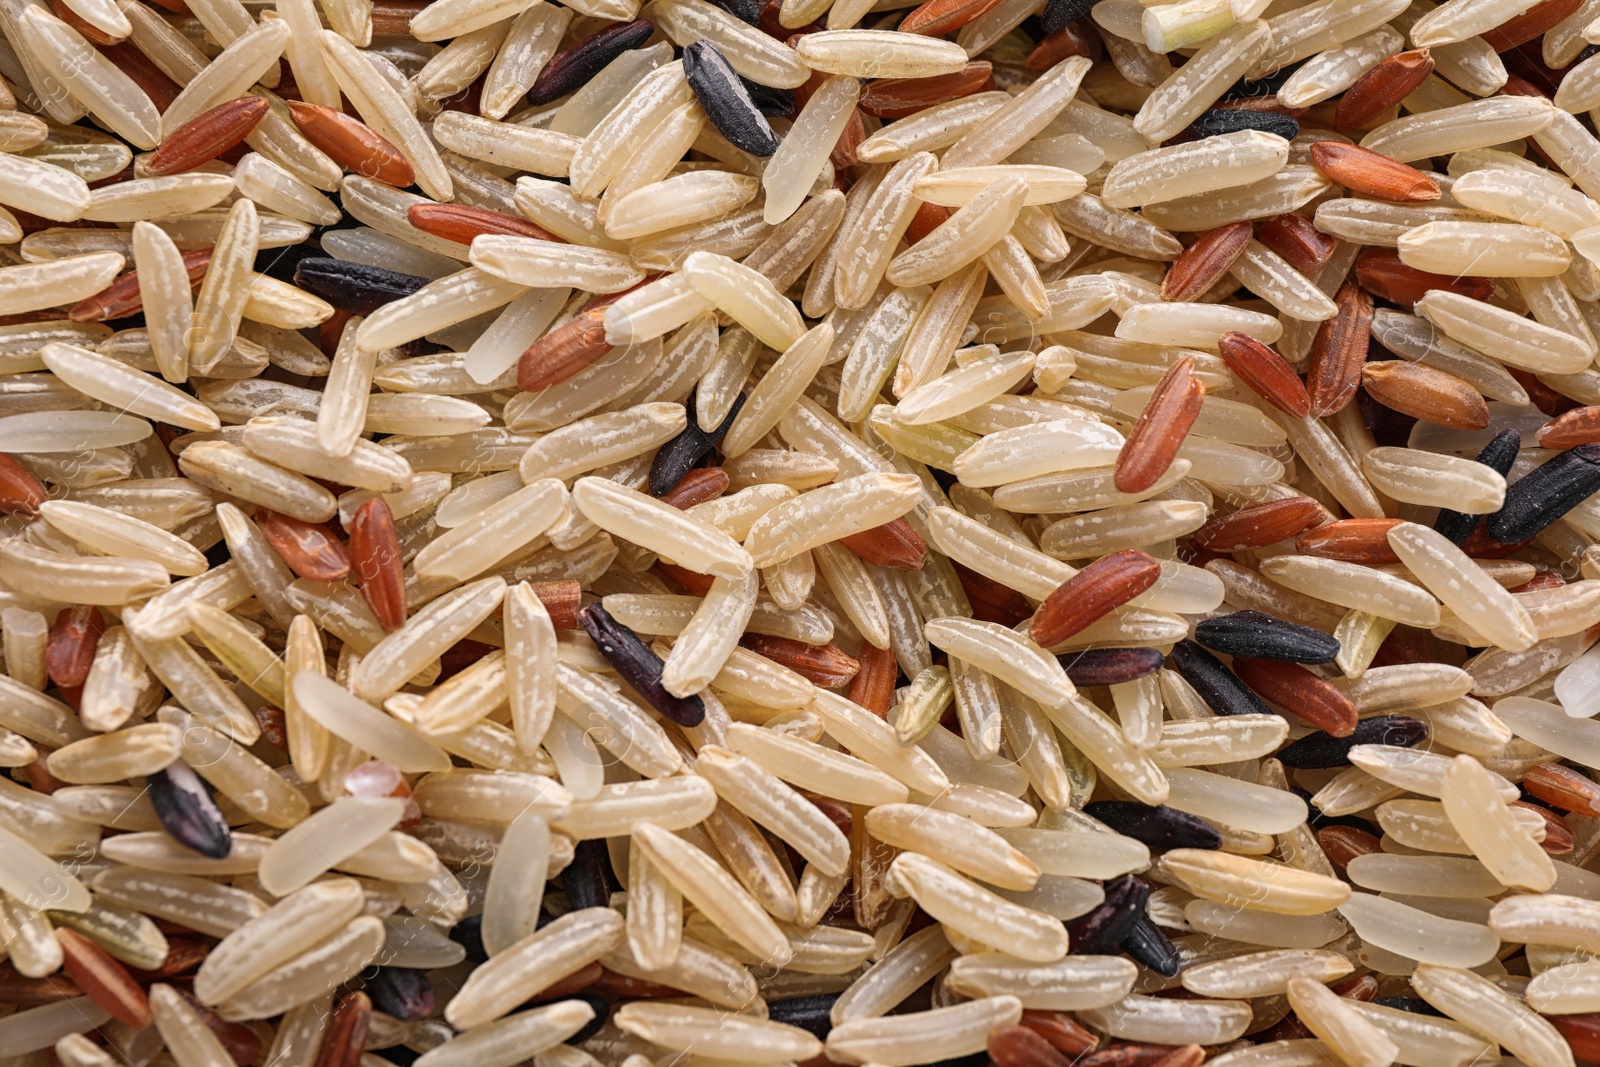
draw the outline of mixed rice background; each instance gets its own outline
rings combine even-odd
[[[0,1067],[541,1067],[993,1063],[1001,1067],[1572,1067],[1600,1051],[1600,473],[1600,0],[650,0],[0,0],[0,886]]]

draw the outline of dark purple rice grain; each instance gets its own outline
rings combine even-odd
[[[758,109],[765,117],[792,117],[797,111],[793,92],[787,89],[762,85],[741,75],[740,80]]]
[[[780,141],[743,82],[724,56],[708,41],[698,40],[683,48],[683,66],[688,83],[710,120],[728,141],[736,147],[757,157],[770,157],[776,150]]]
[[[1258,79],[1242,78],[1225,91],[1220,99],[1219,103],[1237,99],[1274,95],[1282,88],[1292,76],[1306,61],[1302,60],[1280,68],[1276,71]]]
[[[840,996],[836,992],[811,996],[785,999],[769,1002],[767,1018],[771,1021],[784,1023],[806,1030],[824,1041],[832,1028],[831,1009]]]
[[[1278,135],[1290,140],[1298,135],[1300,127],[1299,122],[1288,116],[1275,113],[1234,108],[1217,108],[1205,112],[1188,129],[1189,133],[1200,139],[1247,130],[1257,130]]]
[[[1046,33],[1054,33],[1064,28],[1070,23],[1086,16],[1094,6],[1096,0],[1048,0],[1041,14],[1041,23]]]
[[[619,55],[644,44],[654,32],[654,25],[641,17],[631,22],[613,26],[594,34],[568,49],[555,55],[545,67],[527,94],[530,102],[539,105],[551,102],[582,88]]]
[[[579,612],[580,621],[601,654],[617,671],[620,677],[662,715],[681,726],[691,727],[699,725],[705,717],[704,701],[700,696],[676,697],[666,691],[661,681],[664,663],[632,630],[617,621],[598,603],[590,603]]]
[[[723,422],[709,432],[701,430],[691,412],[687,427],[675,438],[659,449],[652,462],[648,484],[651,494],[658,497],[665,495],[678,485],[686,474],[702,462],[718,446],[742,408],[746,394],[740,393]]]
[[[1496,435],[1476,456],[1476,461],[1495,470],[1503,476],[1508,475],[1521,447],[1521,433],[1515,429],[1507,429]],[[1455,544],[1462,544],[1476,526],[1482,516],[1466,514],[1446,509],[1440,509],[1433,528]]]
[[[1600,444],[1585,444],[1557,455],[1508,486],[1503,506],[1487,520],[1487,531],[1492,538],[1504,544],[1516,543],[1535,536],[1600,489]]]
[[[433,988],[425,972],[414,968],[388,966],[381,966],[365,981],[364,990],[377,1010],[405,1021],[415,1021],[432,1016],[435,1006],[435,996]]]
[[[1207,650],[1194,641],[1186,639],[1177,643],[1170,654],[1175,669],[1196,691],[1216,715],[1250,714],[1272,714],[1271,709],[1226,666]]]
[[[1129,934],[1124,940],[1121,947],[1134,961],[1165,977],[1176,977],[1182,969],[1182,957],[1178,949],[1147,913],[1141,913],[1137,917]]]
[[[592,839],[576,842],[573,861],[561,873],[562,886],[573,909],[610,906],[611,891],[609,853],[604,839]]]
[[[146,785],[153,808],[165,831],[184,846],[202,855],[215,859],[224,859],[231,853],[232,837],[226,820],[201,779],[188,765],[179,762],[146,777]]]
[[[1194,640],[1207,648],[1223,654],[1306,664],[1332,663],[1341,649],[1338,640],[1328,633],[1253,610],[1243,610],[1204,620],[1195,627]]]
[[[338,309],[361,315],[368,315],[387,304],[411,295],[428,283],[429,279],[349,261],[323,257],[308,257],[299,261],[294,271],[294,284],[325,300]]]
[[[1221,834],[1217,829],[1197,816],[1166,806],[1149,806],[1135,801],[1093,801],[1085,806],[1084,812],[1122,834],[1139,840],[1154,850],[1162,851],[1177,848],[1219,849],[1222,843]]]
[[[1104,902],[1084,915],[1068,922],[1070,951],[1074,954],[1114,954],[1127,938],[1138,918],[1144,913],[1150,890],[1142,881],[1128,874],[1104,883]]]
[[[1122,648],[1094,649],[1064,654],[1057,657],[1070,679],[1076,686],[1094,686],[1118,684],[1153,674],[1161,668],[1165,658],[1161,651],[1155,648]]]
[[[757,0],[711,0],[715,5],[733,15],[741,21],[754,26],[759,25],[761,5]]]
[[[482,941],[482,915],[478,914],[464,919],[459,922],[448,931],[447,937],[464,948],[467,962],[478,964],[486,962],[489,958]]]
[[[1397,996],[1375,997],[1372,1003],[1385,1007],[1417,1014],[1444,1018],[1444,1014],[1422,998]]]
[[[1301,737],[1277,753],[1276,757],[1287,767],[1303,769],[1327,769],[1347,766],[1349,750],[1358,744],[1381,744],[1412,748],[1428,738],[1427,723],[1406,716],[1376,716],[1361,721],[1348,737],[1337,738],[1320,731]]]
[[[593,1018],[575,1033],[565,1040],[564,1044],[575,1046],[588,1040],[601,1030],[608,1020],[611,1008],[610,1002],[600,995],[592,993],[579,993],[575,995],[559,998],[563,1001],[581,1001],[589,1005],[594,1013]]]

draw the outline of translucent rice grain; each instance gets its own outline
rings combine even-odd
[[[934,283],[953,274],[981,256],[1006,236],[1014,223],[1027,195],[1027,185],[1021,177],[1009,176],[997,180],[959,209],[933,232],[891,261],[885,275],[890,283],[899,286],[913,286]]]
[[[796,117],[794,124],[765,169],[763,183],[766,194],[764,217],[769,224],[776,224],[790,217],[805,198],[854,109],[860,90],[858,80],[844,75],[836,75],[823,83]],[[842,33],[868,33],[873,31],[836,31]],[[965,64],[964,55],[957,66]]]
[[[1477,148],[1483,148],[1539,133],[1553,122],[1557,113],[1548,101],[1535,98],[1494,97],[1397,119],[1378,127],[1362,139],[1361,146],[1403,162],[1411,162],[1435,154],[1435,149],[1443,148],[1446,154]]]
[[[1413,986],[1422,997],[1473,1032],[1503,1045],[1528,1064],[1551,1067],[1572,1062],[1570,1049],[1553,1026],[1489,981],[1463,969],[1422,963],[1412,978]]]
[[[952,145],[942,158],[941,165],[945,169],[998,164],[1041,132],[1070,102],[1091,66],[1086,57],[1077,56],[1063,59],[999,109],[981,119]],[[918,148],[934,148],[943,146],[923,145]]]
[[[1325,51],[1307,62],[1290,77],[1277,95],[1286,106],[1301,107],[1321,102],[1346,90],[1376,63],[1404,49],[1405,39],[1389,27],[1380,27],[1337,48]]]
[[[1462,755],[1453,760],[1443,797],[1443,804],[1452,824],[1471,849],[1502,883],[1543,891],[1554,884],[1554,866],[1549,857],[1528,834],[1519,831],[1505,802],[1494,792],[1491,774],[1473,757]]]
[[[1021,1002],[1014,996],[991,996],[946,1007],[879,1018],[862,1018],[836,1024],[828,1035],[827,1053],[830,1058],[900,1067],[920,1062],[926,1058],[925,1043],[935,1041],[940,1050],[962,1055],[984,1050],[986,1035],[992,1030],[1014,1024],[1021,1016]]]
[[[1126,158],[1115,165],[1107,176],[1102,196],[1112,206],[1126,208],[1172,200],[1258,181],[1280,171],[1287,161],[1288,145],[1281,137],[1256,131],[1246,131],[1209,138],[1174,148],[1155,149]]]
[[[1469,514],[1491,514],[1499,509],[1504,499],[1504,479],[1485,466],[1466,459],[1418,450],[1381,447],[1369,451],[1363,460],[1363,470],[1373,487],[1394,499],[1423,506],[1447,507]]]
[[[1191,123],[1220,96],[1221,92],[1254,66],[1267,51],[1271,35],[1266,23],[1247,22],[1226,29],[1203,43],[1195,56],[1145,100],[1134,119],[1134,125],[1152,144],[1166,140]]]

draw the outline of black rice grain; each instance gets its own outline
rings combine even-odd
[[[648,485],[651,494],[658,497],[666,494],[679,484],[684,476],[709,455],[720,443],[742,408],[746,394],[740,393],[723,421],[709,432],[700,428],[691,413],[687,426],[678,436],[659,449],[652,462]]]
[[[1143,882],[1131,875],[1125,875],[1104,884],[1104,902],[1084,915],[1068,922],[1070,951],[1074,954],[1114,954],[1128,937],[1139,917],[1143,915],[1150,891]]]
[[[202,855],[215,859],[224,859],[232,852],[232,836],[225,818],[198,775],[187,765],[179,762],[147,776],[146,783],[152,806],[165,831],[181,844]]]
[[[1476,456],[1476,461],[1495,470],[1503,476],[1509,473],[1521,447],[1521,434],[1515,429],[1507,429],[1496,435]],[[1440,509],[1433,528],[1455,544],[1461,544],[1476,526],[1481,516],[1465,514],[1447,509]]]
[[[644,44],[654,32],[654,25],[641,17],[631,22],[613,26],[594,34],[552,58],[535,81],[528,94],[531,103],[538,105],[551,102],[584,86],[621,54]]]
[[[1093,801],[1085,806],[1084,812],[1120,833],[1140,841],[1155,850],[1163,851],[1176,848],[1219,849],[1222,841],[1220,832],[1197,816],[1165,806],[1149,806],[1135,801]]]
[[[667,692],[662,683],[663,661],[632,630],[618,622],[598,603],[591,603],[579,612],[580,621],[601,654],[617,671],[620,677],[662,715],[681,726],[698,726],[705,718],[705,705],[701,696],[677,697]]]
[[[757,157],[769,157],[776,151],[780,142],[764,114],[752,98],[744,83],[724,56],[708,41],[698,40],[683,49],[683,64],[688,83],[710,120],[728,141],[736,147]]]
[[[369,315],[384,305],[411,295],[428,283],[430,279],[354,262],[324,257],[307,257],[299,261],[294,270],[294,283],[301,288],[325,300],[338,309],[361,315]]]
[[[1331,663],[1341,650],[1338,640],[1328,633],[1253,610],[1243,610],[1205,620],[1196,626],[1194,636],[1196,641],[1207,648],[1223,654],[1306,664]]]
[[[1070,680],[1077,686],[1111,685],[1131,681],[1154,673],[1160,669],[1165,658],[1158,648],[1133,647],[1125,648],[1092,649],[1064,654],[1058,657]]]
[[[1424,722],[1404,716],[1377,716],[1361,721],[1349,736],[1337,738],[1321,731],[1298,738],[1275,755],[1285,766],[1303,769],[1323,769],[1347,766],[1349,750],[1359,744],[1381,744],[1412,748],[1428,738],[1428,727]]]
[[[1535,536],[1600,489],[1600,444],[1585,444],[1559,454],[1508,486],[1503,507],[1488,519],[1487,532],[1497,541],[1508,545]]]
[[[1170,654],[1173,666],[1217,715],[1251,714],[1272,714],[1271,709],[1224,664],[1195,641],[1186,639],[1177,643]]]

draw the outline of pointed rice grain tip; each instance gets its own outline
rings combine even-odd
[[[605,307],[590,307],[534,342],[520,357],[517,365],[518,387],[526,392],[535,392],[560,383],[597,362],[613,349],[606,340]]]
[[[928,557],[928,547],[925,541],[905,519],[896,519],[886,524],[841,538],[839,542],[866,562],[877,566],[901,570],[919,570]]]
[[[925,78],[903,79],[878,79],[864,86],[858,105],[865,114],[888,119],[901,118],[935,105],[968,96],[983,89],[992,76],[992,64],[985,60],[972,60],[959,72]]]
[[[744,82],[723,54],[708,39],[689,43],[683,50],[684,73],[690,88],[713,125],[734,147],[760,158],[771,157],[781,143]]]
[[[1490,412],[1486,400],[1476,389],[1460,378],[1441,370],[1402,360],[1367,361],[1362,368],[1362,384],[1370,396],[1390,408],[1423,421],[1445,426],[1452,429],[1479,430],[1489,426]]]
[[[474,238],[485,234],[519,236],[564,243],[565,239],[526,219],[484,207],[461,204],[425,203],[412,203],[406,210],[407,221],[424,232],[457,243],[470,245]]]
[[[759,634],[747,634],[741,641],[742,645],[796,672],[823,689],[836,689],[850,682],[860,670],[860,662],[832,644],[813,646],[793,639]]]
[[[1509,473],[1521,449],[1521,434],[1516,428],[1510,428],[1500,432],[1485,445],[1474,459],[1504,477]],[[1474,532],[1481,530],[1483,521],[1481,516],[1441,508],[1433,528],[1451,542],[1466,547]],[[1487,539],[1487,534],[1482,534],[1483,539]]]
[[[1095,801],[1086,805],[1083,811],[1120,833],[1139,840],[1154,850],[1163,851],[1175,848],[1218,849],[1222,843],[1221,833],[1200,817],[1165,806],[1150,806],[1130,801]]]
[[[62,971],[92,1001],[119,1022],[135,1030],[143,1029],[151,1024],[152,1018],[146,995],[125,967],[114,959],[102,948],[75,930],[59,928],[53,932],[62,952]]]
[[[152,806],[163,827],[172,838],[198,854],[215,859],[223,859],[230,855],[233,847],[232,835],[226,820],[197,774],[184,763],[175,763],[165,769],[147,776],[146,783]]]
[[[1582,6],[1581,0],[1541,0],[1519,15],[1479,34],[1495,53],[1509,52],[1543,35],[1576,13]]]
[[[579,90],[622,53],[643,45],[656,29],[648,19],[640,18],[605,28],[551,58],[526,94],[533,105],[546,104]]]
[[[689,472],[714,452],[739,415],[748,396],[741,392],[734,400],[727,413],[714,429],[708,431],[701,428],[695,419],[690,418],[684,430],[658,450],[652,461],[648,485],[651,493],[662,498],[682,481]]]
[[[1301,533],[1296,539],[1296,548],[1303,555],[1367,564],[1392,564],[1400,562],[1389,543],[1387,534],[1404,521],[1396,519],[1347,519],[1329,523]]]
[[[1359,721],[1356,705],[1349,695],[1295,662],[1235,657],[1232,668],[1239,679],[1266,700],[1291,711],[1307,723],[1336,738],[1350,736]]]
[[[858,654],[858,671],[851,679],[847,695],[849,700],[881,718],[886,717],[893,700],[899,668],[893,652],[864,643]]]
[[[1563,450],[1586,444],[1600,443],[1600,406],[1587,406],[1568,411],[1544,424],[1536,433],[1536,440],[1540,447]]]
[[[1310,413],[1320,418],[1337,413],[1353,400],[1360,386],[1374,310],[1373,299],[1353,282],[1346,282],[1335,295],[1336,315],[1320,324],[1312,344],[1307,379]]]
[[[381,626],[388,631],[396,630],[406,621],[407,605],[402,550],[398,537],[392,510],[382,496],[375,496],[360,504],[350,524],[349,568],[359,584],[362,594]]]
[[[69,318],[77,322],[103,322],[129,317],[142,311],[142,299],[137,271],[130,271],[118,277],[107,289],[75,304],[69,312]],[[204,278],[212,257],[212,248],[206,248],[183,253],[183,261],[191,287],[198,286]]]
[[[1600,784],[1577,770],[1560,764],[1541,763],[1528,770],[1521,783],[1523,789],[1536,798],[1559,809],[1577,814],[1593,816],[1600,815]]]

